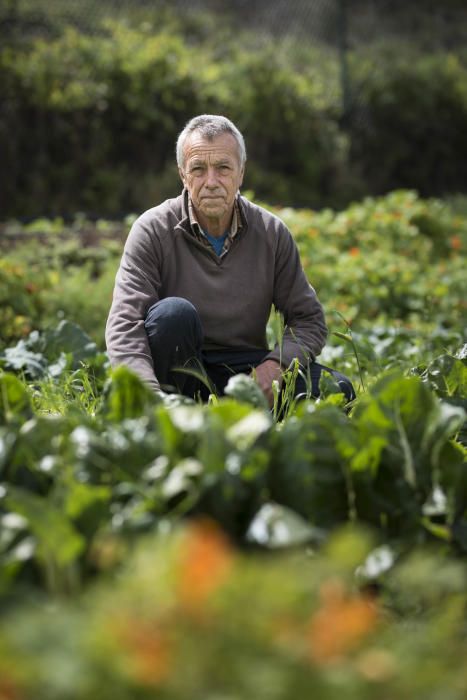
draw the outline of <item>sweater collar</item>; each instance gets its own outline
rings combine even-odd
[[[191,199],[187,192],[187,205],[189,221],[192,232],[198,237],[202,236],[205,237],[206,233],[202,228],[198,221],[194,207]],[[232,241],[242,227],[242,219],[240,213],[238,195],[234,202],[233,214],[230,227],[227,234]]]

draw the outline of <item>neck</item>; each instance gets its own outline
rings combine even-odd
[[[214,218],[212,219],[204,216],[195,210],[196,216],[199,224],[205,232],[214,237],[218,237],[223,236],[225,232],[229,229],[232,219],[232,212],[221,218]]]

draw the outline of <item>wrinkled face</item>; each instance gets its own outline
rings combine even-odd
[[[202,225],[204,220],[214,220],[224,223],[228,227],[236,194],[243,180],[243,169],[240,165],[239,155],[237,142],[231,134],[226,133],[209,140],[195,132],[186,140],[184,152],[184,168],[179,170],[181,178],[190,195],[196,212]]]

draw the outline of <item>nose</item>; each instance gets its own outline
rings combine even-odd
[[[206,178],[206,183],[205,183],[208,188],[215,188],[218,186],[217,175],[215,168],[210,167],[207,169]]]

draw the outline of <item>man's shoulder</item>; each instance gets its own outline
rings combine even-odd
[[[248,199],[242,196],[240,196],[241,211],[245,217],[249,227],[260,228],[264,227],[265,230],[270,230],[272,229],[278,232],[284,232],[288,231],[287,227],[280,217],[271,211],[260,205],[255,203]]]
[[[146,210],[136,219],[135,224],[138,224],[144,227],[147,226],[154,226],[154,224],[163,224],[166,222],[172,224],[181,220],[184,216],[184,209],[183,194],[181,194],[174,198],[170,198],[159,204]]]

